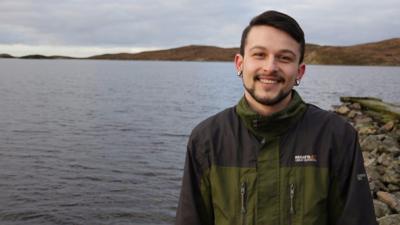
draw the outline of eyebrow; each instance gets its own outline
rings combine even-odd
[[[255,46],[251,48],[250,47],[249,51],[257,49],[266,50],[266,48],[262,46]]]
[[[249,51],[256,50],[266,50],[268,49],[262,46],[257,46],[259,45],[255,46],[254,46],[249,49]],[[288,49],[283,49],[278,51],[282,53],[287,53],[291,54],[296,57],[297,56],[292,50]]]

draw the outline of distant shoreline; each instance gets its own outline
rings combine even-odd
[[[347,46],[324,46],[313,44],[307,44],[304,60],[306,64],[321,65],[355,65],[390,66],[400,66],[400,38],[395,38],[377,42]],[[218,62],[232,62],[236,53],[240,50],[237,48],[223,48],[214,46],[194,45],[187,46],[163,50],[149,51],[134,53],[126,53],[106,54],[96,55],[88,57],[49,56],[39,55],[41,54],[28,55],[20,57],[15,57],[9,54],[0,54],[0,58],[33,59],[63,59],[116,60],[124,60],[169,61],[195,61]]]

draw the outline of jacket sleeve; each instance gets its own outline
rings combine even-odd
[[[331,168],[331,183],[328,204],[329,224],[334,225],[377,225],[372,199],[367,176],[365,170],[357,133],[348,123],[345,130],[339,137],[340,140],[336,141],[342,144],[337,145],[335,151],[331,153],[334,161],[332,162],[333,168]]]
[[[211,194],[208,176],[209,172],[208,160],[196,147],[190,138],[188,145],[181,190],[176,216],[176,225],[213,225],[213,217],[211,199]]]

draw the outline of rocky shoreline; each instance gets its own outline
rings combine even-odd
[[[400,224],[400,128],[399,124],[400,118],[400,106],[383,102],[382,100],[374,98],[342,97],[341,100],[342,104],[338,106],[334,106],[334,112],[341,116],[351,123],[358,132],[360,144],[363,154],[365,167],[368,175],[370,188],[374,199],[375,214],[380,225],[396,225]]]

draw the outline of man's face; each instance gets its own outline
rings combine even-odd
[[[253,26],[248,34],[244,50],[244,57],[239,54],[235,56],[235,63],[238,71],[243,71],[243,83],[245,90],[245,94],[246,98],[266,106],[274,106],[284,101],[288,102],[290,99],[290,94],[296,79],[301,79],[305,70],[305,64],[299,64],[300,54],[300,44],[295,41],[291,36],[284,32],[273,27],[261,25],[263,26]]]

